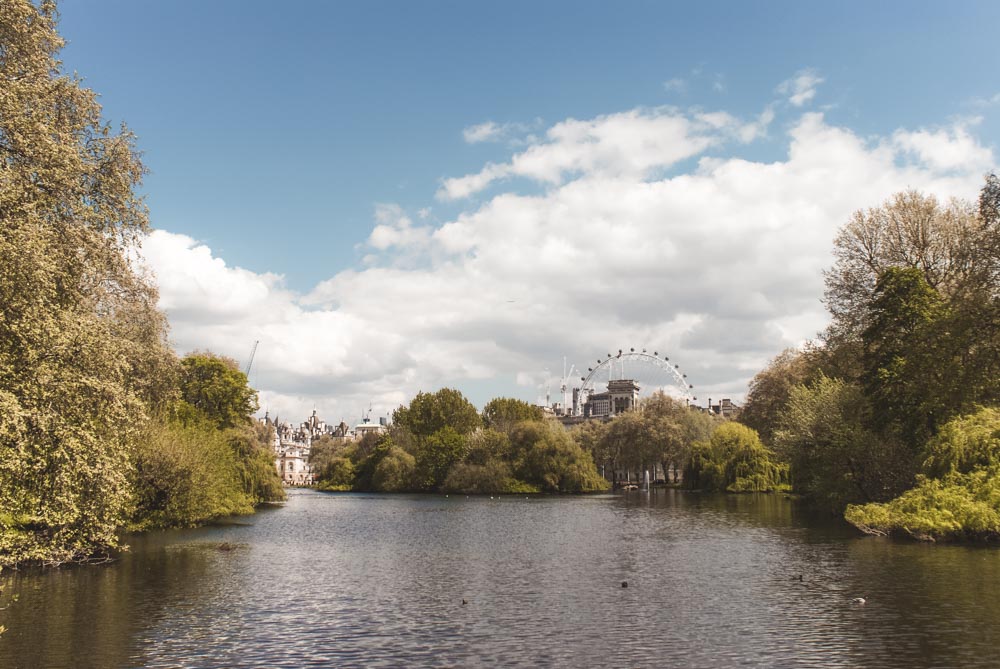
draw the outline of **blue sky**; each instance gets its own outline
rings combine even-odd
[[[703,311],[681,302],[665,304],[660,330],[639,314],[658,303],[603,307],[609,318],[596,318],[589,306],[604,304],[602,294],[579,294],[580,305],[552,333],[536,326],[539,313],[488,325],[460,313],[433,332],[422,330],[429,310],[442,315],[452,303],[429,301],[419,316],[372,321],[340,291],[358,290],[372,302],[414,299],[404,288],[444,275],[484,292],[511,277],[495,268],[466,220],[480,221],[474,231],[490,230],[489,216],[514,199],[548,203],[571,195],[580,178],[625,179],[637,187],[683,185],[715,163],[785,166],[813,164],[790,159],[799,143],[823,151],[845,139],[871,150],[891,143],[899,172],[881,188],[923,187],[943,195],[973,197],[983,170],[995,166],[1000,114],[1000,51],[996,47],[1000,2],[770,3],[558,2],[138,2],[93,0],[61,3],[64,64],[101,95],[106,118],[131,125],[151,171],[145,185],[154,227],[189,239],[170,258],[153,250],[178,349],[195,348],[198,332],[208,333],[209,344],[239,358],[267,324],[191,303],[175,295],[191,252],[262,300],[246,310],[313,314],[344,344],[265,342],[275,354],[270,377],[262,367],[264,398],[290,411],[309,403],[345,413],[365,397],[389,407],[415,388],[465,384],[480,404],[493,389],[530,398],[544,382],[536,373],[627,339],[662,337],[676,345],[716,393],[739,397],[754,367],[817,329],[821,281],[811,279],[812,307],[799,298],[778,309],[769,288],[797,278],[760,276],[761,323],[777,324],[782,334],[737,359],[725,351],[693,349],[683,339],[710,321],[741,319],[716,292],[703,297]],[[541,285],[601,281],[601,271],[584,249],[570,248],[563,255],[584,260],[562,265],[550,255],[524,259],[554,267],[507,291],[547,306]],[[659,149],[670,152],[682,138],[702,137],[690,150],[624,166],[614,152],[636,150],[627,138],[665,119],[686,119],[699,127],[665,137]],[[818,277],[832,233],[846,211],[877,204],[892,192],[854,190],[847,184],[841,198],[810,223],[816,246],[810,271]],[[551,131],[572,120],[593,125],[565,156],[539,169],[515,166],[559,142]],[[524,234],[524,243],[553,252],[574,230],[557,226],[553,207],[529,214],[535,228],[552,231],[553,238]],[[691,218],[675,231],[643,228],[619,246],[640,251],[646,238],[676,246],[689,226],[712,230],[716,220]],[[318,356],[323,374],[277,375],[289,362],[278,353]],[[543,343],[578,319],[596,332],[594,342]],[[489,165],[506,165],[474,188],[445,194],[446,180],[484,173]],[[448,354],[449,363],[422,357],[401,343],[415,335]],[[376,350],[365,349],[362,331],[402,328]],[[537,342],[514,335],[523,328],[538,329]],[[597,136],[607,143],[597,155],[586,154]],[[464,246],[448,236],[457,231],[476,241]],[[960,159],[931,161],[924,149]],[[676,214],[677,198],[654,205]],[[633,222],[654,211],[630,210]],[[699,265],[712,267],[710,250]]]

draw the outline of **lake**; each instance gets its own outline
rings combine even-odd
[[[292,489],[286,503],[206,528],[130,536],[131,550],[109,565],[0,573],[0,622],[9,629],[0,639],[0,667],[398,667],[403,666],[716,667],[996,667],[1000,661],[1000,550],[976,546],[924,545],[860,536],[841,522],[808,514],[792,501],[780,495],[710,496],[671,490],[595,496],[467,497],[337,494]]]

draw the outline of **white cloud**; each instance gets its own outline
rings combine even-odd
[[[810,69],[800,70],[794,77],[781,83],[777,88],[777,92],[789,96],[788,100],[793,106],[800,107],[810,101],[816,96],[816,87],[824,81],[814,70]]]
[[[950,128],[941,128],[934,130],[921,129],[917,131],[897,130],[892,137],[893,144],[900,150],[913,156],[925,164],[939,170],[958,170],[962,171],[977,170],[981,173],[993,166],[993,152],[988,148],[980,145],[970,133],[965,125],[956,125]]]
[[[672,78],[664,82],[663,86],[666,91],[671,92],[682,93],[686,92],[687,86],[687,82],[681,78]]]
[[[509,177],[522,177],[552,185],[559,185],[568,177],[576,175],[595,175],[643,178],[653,170],[669,167],[726,140],[730,132],[739,126],[738,120],[724,112],[688,116],[673,108],[658,108],[650,110],[637,109],[587,120],[568,119],[553,126],[547,131],[545,141],[536,142],[523,151],[514,155],[508,163],[499,164],[489,163],[477,173],[444,180],[437,197],[442,200],[462,199],[478,193],[497,181]]]
[[[486,142],[496,142],[507,141],[514,145],[518,145],[524,141],[520,137],[530,132],[533,128],[537,128],[541,123],[540,118],[531,123],[510,122],[502,123],[497,123],[493,121],[488,121],[468,127],[463,130],[463,137],[466,142],[472,144]]]
[[[660,349],[681,364],[701,397],[740,397],[750,376],[771,356],[814,335],[824,324],[821,270],[830,264],[831,238],[855,209],[876,205],[898,190],[916,188],[942,196],[975,197],[984,170],[995,165],[995,157],[962,126],[926,131],[901,129],[886,138],[864,139],[812,112],[791,120],[785,157],[764,163],[740,157],[738,147],[765,132],[775,115],[771,108],[749,123],[727,113],[638,109],[587,120],[570,119],[552,126],[541,140],[476,174],[444,181],[448,198],[475,193],[507,177],[522,177],[549,186],[544,192],[521,192],[513,185],[439,225],[417,224],[397,205],[379,205],[369,240],[372,265],[338,273],[302,296],[286,289],[280,276],[228,266],[205,246],[181,235],[155,231],[143,247],[146,261],[156,272],[177,349],[209,348],[241,359],[259,338],[257,381],[265,406],[299,419],[315,406],[327,420],[353,419],[371,403],[380,416],[418,392],[452,384],[482,403],[494,395],[514,393],[532,401],[546,367],[558,365],[564,355],[581,367],[612,349],[634,346]],[[697,167],[665,176],[656,170],[697,158]]]
[[[463,130],[463,134],[464,138],[467,143],[477,143],[496,140],[503,134],[503,127],[492,121],[488,121],[477,125],[468,127]]]

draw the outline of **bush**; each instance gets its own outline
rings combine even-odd
[[[136,456],[136,482],[137,507],[133,522],[133,528],[192,526],[220,516],[252,513],[254,500],[244,489],[240,464],[224,433],[204,424],[184,426],[176,422],[153,424],[139,445]]]
[[[452,468],[442,487],[441,491],[466,494],[491,494],[536,493],[540,491],[537,487],[513,478],[511,469],[508,464],[498,460],[489,460],[483,464],[461,463]]]
[[[346,452],[345,454],[332,458],[319,473],[317,484],[317,489],[327,491],[348,491],[354,489],[356,485],[356,466]]]
[[[738,423],[728,422],[721,425],[714,431],[708,443],[698,443],[693,449],[684,473],[685,486],[692,489],[721,490],[729,492],[765,492],[787,488],[788,466],[774,460],[774,454],[761,443],[756,431]]]
[[[382,492],[404,492],[414,489],[414,477],[416,469],[416,461],[413,456],[397,446],[391,446],[376,464],[372,477],[372,486],[374,490]]]
[[[863,532],[880,535],[895,534],[928,541],[973,539],[994,540],[1000,538],[1000,467],[994,466],[987,469],[980,468],[968,474],[953,473],[940,480],[919,477],[917,486],[888,503],[873,503],[861,506],[850,505],[844,517]]]
[[[517,472],[520,479],[547,492],[594,492],[608,489],[610,485],[598,472],[591,456],[580,447],[559,423],[533,421],[519,424],[514,428],[511,440],[514,451],[520,455]]]

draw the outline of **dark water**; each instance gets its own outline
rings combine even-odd
[[[307,666],[818,667],[1000,667],[1000,551],[986,548],[918,545],[856,536],[849,528],[805,516],[792,502],[777,496],[700,496],[665,490],[621,496],[494,499],[293,493],[287,504],[226,525],[132,538],[132,552],[108,566],[0,574],[0,622],[9,629],[0,639],[0,667],[303,667]],[[864,606],[850,602],[857,595],[868,598]]]

